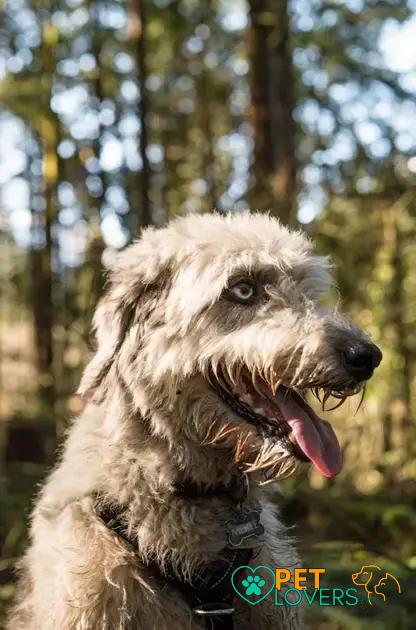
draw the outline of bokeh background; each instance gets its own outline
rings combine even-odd
[[[329,414],[345,449],[345,471],[332,483],[313,473],[285,484],[280,499],[308,566],[326,566],[334,585],[351,586],[350,575],[365,562],[377,562],[401,579],[404,594],[379,607],[313,609],[310,617],[313,628],[416,628],[416,450],[415,446],[416,260],[416,0],[2,0],[0,30],[0,449],[2,457],[0,599],[4,608],[13,593],[13,566],[26,545],[27,516],[38,485],[55,458],[56,448],[72,415],[80,411],[82,403],[74,394],[91,345],[89,331],[92,312],[103,287],[103,271],[117,250],[126,246],[148,224],[160,225],[175,215],[192,212],[252,209],[269,210],[287,224],[301,226],[333,260],[343,309],[356,318],[382,347],[385,359],[367,390],[364,404],[356,414],[356,400]]]

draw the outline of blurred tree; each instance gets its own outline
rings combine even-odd
[[[138,110],[138,118],[140,122],[140,146],[141,168],[141,179],[139,205],[140,205],[139,212],[137,219],[137,225],[141,227],[145,227],[152,223],[152,219],[150,197],[150,170],[148,154],[148,89],[146,84],[147,78],[147,54],[146,31],[147,28],[145,2],[142,0],[134,0],[129,16],[130,21],[129,30],[130,37],[136,42],[136,53],[137,79],[140,90],[140,98]]]
[[[39,141],[42,158],[42,176],[43,180],[42,193],[46,204],[38,225],[43,234],[41,242],[34,242],[31,250],[34,327],[39,373],[40,396],[43,412],[54,430],[54,414],[55,394],[54,371],[53,365],[54,355],[53,333],[54,327],[53,281],[53,258],[54,254],[53,227],[57,213],[57,186],[59,178],[59,163],[57,151],[59,140],[59,123],[54,112],[50,110],[51,92],[55,67],[54,52],[58,42],[58,31],[48,19],[41,24],[42,32],[42,44],[40,52],[40,60],[42,77],[41,84]]]
[[[335,3],[322,0],[314,3],[293,3],[291,13],[293,56],[297,78],[297,101],[294,114],[297,123],[300,200],[299,218],[310,225],[310,230],[324,251],[330,252],[337,266],[337,275],[346,304],[382,344],[385,355],[379,378],[388,380],[381,396],[379,391],[373,400],[380,435],[384,434],[384,444],[373,441],[373,449],[364,431],[360,436],[363,446],[371,451],[371,462],[383,460],[385,467],[397,473],[399,461],[409,461],[414,435],[414,394],[411,387],[415,357],[414,309],[416,294],[408,290],[409,266],[409,242],[415,234],[414,210],[405,193],[411,194],[416,182],[406,163],[415,151],[416,138],[401,115],[416,115],[412,87],[402,74],[390,68],[384,42],[387,22],[405,20],[409,15],[409,6],[398,0],[367,2],[364,14],[360,2]],[[357,270],[366,281],[357,280]]]
[[[22,419],[61,430],[82,404],[73,394],[88,353],[92,312],[104,286],[103,270],[142,227],[186,212],[253,208],[270,211],[289,224],[299,223],[315,239],[321,252],[332,256],[345,308],[366,327],[383,348],[385,360],[368,390],[364,407],[356,417],[342,407],[333,420],[347,448],[345,482],[362,492],[408,492],[416,471],[415,435],[416,281],[413,271],[416,259],[416,131],[416,69],[410,53],[416,4],[411,0],[214,0],[5,0],[0,29],[0,94],[4,108],[0,114],[0,233],[5,244],[2,252],[0,294],[9,306],[0,310],[2,374],[2,418],[16,424]],[[396,548],[406,555],[412,545],[397,535]]]
[[[294,107],[290,16],[288,12],[288,0],[277,2],[273,0],[249,0],[250,12],[249,53],[251,73],[251,112],[254,140],[253,185],[251,193],[252,204],[255,208],[268,209],[285,223],[293,225],[296,221],[296,167],[293,113]]]

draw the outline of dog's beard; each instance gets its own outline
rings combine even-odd
[[[254,377],[245,369],[239,371],[239,379],[231,378],[228,371],[220,370],[210,377],[210,382],[217,394],[236,415],[250,425],[264,438],[265,446],[264,450],[269,452],[269,461],[273,457],[271,445],[279,445],[278,453],[282,454],[286,466],[291,460],[291,468],[295,468],[299,462],[311,462],[325,477],[334,477],[342,468],[342,456],[340,446],[335,433],[330,424],[315,413],[299,392],[294,389],[272,381],[272,383],[257,374]],[[342,403],[349,394],[356,393],[357,387],[349,391],[337,392]],[[270,461],[272,469],[275,463]],[[328,397],[324,393],[324,400]]]

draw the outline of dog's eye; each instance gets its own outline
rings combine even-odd
[[[229,288],[229,294],[232,299],[241,303],[247,303],[252,302],[256,295],[256,290],[255,286],[252,282],[248,281],[240,281]]]

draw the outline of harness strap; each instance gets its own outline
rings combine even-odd
[[[188,582],[172,572],[162,571],[157,563],[151,563],[146,566],[159,578],[163,579],[180,592],[188,603],[195,615],[205,618],[207,630],[233,630],[233,614],[235,610],[233,606],[234,593],[230,578],[233,570],[239,566],[246,565],[252,558],[253,550],[248,548],[224,548],[221,559],[192,575],[192,579]],[[112,506],[105,506],[96,512],[104,524],[115,533],[134,551],[138,552],[138,545],[136,540],[130,539],[126,532],[118,510]]]

